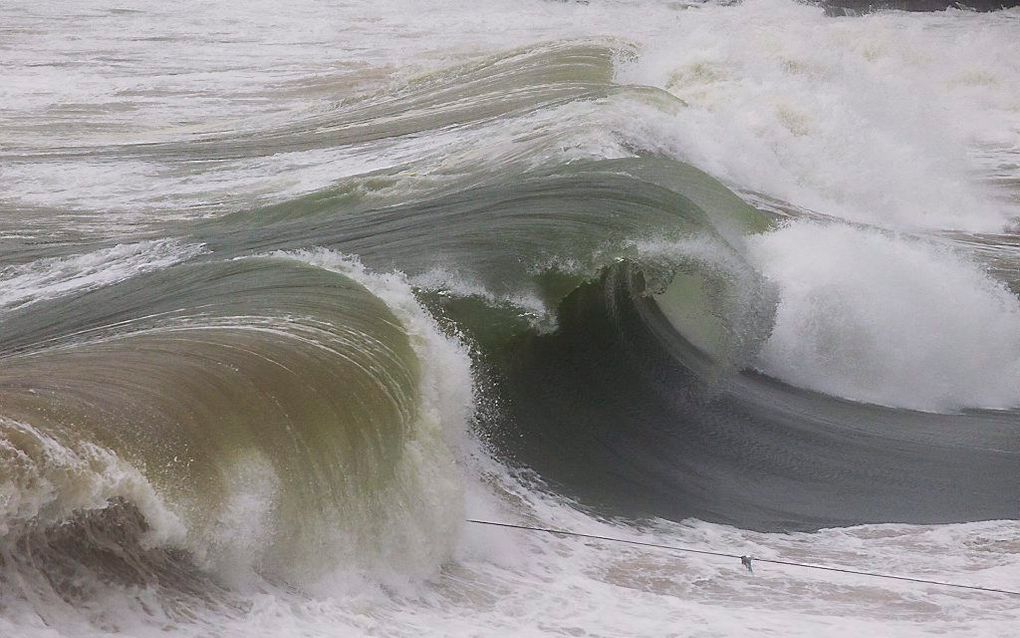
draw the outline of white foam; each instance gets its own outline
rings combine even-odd
[[[979,266],[944,245],[844,226],[800,222],[751,240],[751,257],[759,269],[779,286],[781,298],[773,332],[760,354],[763,370],[791,383],[838,396],[892,406],[939,411],[966,407],[1009,408],[1020,404],[1020,301],[1004,286],[988,277]]]
[[[51,299],[77,291],[89,290],[113,284],[142,273],[160,270],[203,253],[206,248],[200,244],[187,244],[171,239],[124,244],[66,257],[42,259],[24,264],[0,269],[0,308],[14,309],[47,299]]]
[[[155,637],[169,627],[182,636],[217,635],[227,637],[369,635],[395,636],[446,635],[620,635],[631,636],[692,635],[737,636],[755,634],[794,636],[930,636],[952,634],[1008,636],[1020,619],[1020,612],[1007,596],[760,563],[750,576],[735,559],[709,557],[529,532],[475,526],[468,528],[463,549],[442,572],[410,594],[375,591],[309,598],[275,589],[250,597],[251,611],[239,616],[205,610],[190,622],[151,622],[138,612],[124,615],[124,634]],[[544,526],[646,542],[1007,589],[1020,589],[1020,538],[1015,522],[1001,521],[938,526],[874,525],[791,534],[757,533],[693,521],[678,523],[653,521],[641,527],[599,520],[496,469],[490,477],[490,488],[503,492],[506,499],[491,517],[512,522],[541,521]],[[81,635],[109,635],[88,626]]]
[[[498,294],[491,291],[481,282],[471,275],[453,271],[447,268],[434,268],[426,272],[411,278],[410,283],[418,288],[443,294],[466,298],[474,297],[483,300],[488,304],[502,306],[514,309],[519,315],[526,318],[536,329],[547,330],[555,326],[555,317],[540,298],[532,291]]]
[[[426,70],[522,45],[571,37],[610,36],[638,45],[639,55],[621,68],[619,80],[661,86],[689,104],[672,109],[621,98],[555,113],[575,124],[592,114],[587,132],[562,138],[561,157],[617,156],[635,147],[687,159],[733,184],[836,216],[884,225],[996,229],[1016,210],[991,199],[970,175],[992,173],[1008,182],[1020,118],[1016,11],[993,15],[888,13],[855,20],[826,20],[818,9],[783,0],[746,0],[741,6],[682,9],[659,0],[569,2],[470,0],[352,2],[222,2],[123,0],[116,10],[69,0],[12,0],[0,6],[0,55],[5,62],[0,98],[5,160],[3,180],[5,202],[137,211],[154,207],[162,220],[214,199],[236,209],[319,188],[339,178],[425,156],[453,172],[489,157],[529,156],[529,132],[556,125],[541,115],[503,137],[446,131],[429,144],[302,154],[223,166],[156,166],[109,155],[102,161],[49,153],[62,148],[183,141],[215,131],[260,132],[331,107],[355,88],[379,88]],[[404,567],[414,580],[367,575],[363,592],[340,581],[310,597],[262,583],[263,593],[246,593],[235,610],[177,601],[178,613],[169,615],[152,589],[117,589],[76,609],[57,600],[2,600],[0,636],[180,636],[491,635],[1014,635],[1020,616],[1011,599],[867,579],[760,567],[750,578],[735,564],[492,529],[459,530],[463,492],[471,512],[583,531],[1020,589],[1020,542],[1015,521],[927,527],[871,526],[813,534],[769,535],[698,523],[643,528],[600,521],[516,478],[485,455],[467,432],[472,388],[468,354],[430,322],[401,276],[366,273],[354,260],[323,251],[291,256],[353,276],[386,301],[408,330],[423,366],[424,441],[408,448],[427,487],[411,491],[397,535],[379,544],[409,543],[420,563]],[[754,253],[788,294],[773,345],[777,371],[791,348],[809,349],[809,366],[840,395],[882,391],[864,377],[792,338],[783,326],[814,325],[930,359],[921,376],[952,387],[941,397],[889,366],[886,349],[866,346],[854,359],[901,390],[910,403],[932,407],[1008,402],[1009,352],[1015,341],[1015,301],[963,257],[943,248],[865,231],[798,225],[756,240]],[[134,270],[54,261],[5,272],[10,306],[102,283]],[[224,541],[244,549],[263,532],[259,517],[273,480],[259,475],[249,490],[237,490],[231,523],[254,517]],[[40,484],[40,503],[5,501],[15,519],[34,516],[53,490]],[[443,460],[453,457],[467,478],[462,485]],[[861,304],[840,315],[842,294]]]
[[[225,488],[224,502],[220,504],[213,529],[198,542],[191,544],[198,564],[214,573],[234,590],[249,590],[258,583],[257,570],[272,543],[274,528],[273,515],[282,497],[281,481],[270,460],[255,448],[234,451],[234,458],[222,459]]]
[[[185,533],[184,525],[158,497],[154,489],[137,468],[117,457],[113,452],[92,443],[65,444],[27,424],[0,417],[0,459],[4,468],[0,475],[0,545],[5,546],[31,527],[59,524],[76,512],[106,508],[110,499],[121,498],[135,505],[146,518],[151,530],[143,541],[157,545],[182,541]]]
[[[974,174],[998,170],[993,167],[1009,162],[1020,138],[1020,71],[1015,22],[1002,15],[880,13],[857,19],[830,19],[818,7],[781,0],[746,0],[738,10],[722,7],[688,12],[665,34],[650,38],[642,55],[620,69],[619,80],[662,87],[688,104],[674,115],[650,114],[658,125],[635,131],[644,146],[686,159],[738,188],[749,189],[843,218],[882,225],[997,230],[1020,212],[1015,204],[1003,204],[974,179]],[[990,156],[979,161],[968,151],[978,147]]]

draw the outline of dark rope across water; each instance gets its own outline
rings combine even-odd
[[[468,523],[581,538],[626,544],[664,550],[738,559],[749,571],[751,561],[858,575],[947,587],[1003,594],[1015,596],[1020,596],[1020,591],[1016,591],[903,576],[870,572],[845,568],[763,558],[752,558],[744,555],[639,541],[569,531],[484,520],[466,519]]]

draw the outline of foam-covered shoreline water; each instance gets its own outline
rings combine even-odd
[[[1020,54],[1018,12],[881,13],[844,19],[787,0],[751,0],[735,7],[644,1],[543,2],[335,3],[308,0],[295,5],[16,3],[0,8],[0,131],[0,634],[26,636],[188,635],[738,635],[757,630],[803,635],[1009,634],[1019,619],[1009,597],[765,566],[752,577],[724,561],[466,525],[467,515],[640,540],[1018,590],[1020,352],[1016,227],[1020,209]],[[626,271],[646,288],[609,285]]]

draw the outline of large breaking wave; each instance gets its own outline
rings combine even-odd
[[[712,66],[684,65],[661,89],[623,82],[654,77],[629,43],[588,39],[520,48],[430,73],[318,112],[261,121],[255,130],[200,130],[186,137],[5,150],[20,171],[32,165],[120,164],[159,174],[167,187],[158,197],[98,189],[109,207],[48,208],[26,193],[16,210],[33,214],[2,222],[0,288],[0,583],[20,597],[84,606],[106,585],[156,587],[171,618],[187,618],[171,601],[184,596],[242,608],[237,591],[272,587],[334,592],[342,579],[392,588],[437,576],[455,555],[466,506],[490,502],[478,484],[492,483],[503,496],[519,487],[506,468],[534,473],[544,489],[607,517],[704,521],[760,531],[799,531],[871,523],[958,523],[1018,518],[1020,505],[1020,351],[1016,264],[1008,235],[889,231],[871,215],[845,222],[799,207],[746,176],[742,161],[720,172],[746,187],[741,194],[676,156],[674,140],[651,139],[648,130],[703,97],[690,87],[714,78]],[[876,190],[821,171],[813,177],[849,198],[882,199]],[[304,177],[260,195],[258,182],[282,166]],[[240,185],[251,188],[249,206],[212,198]],[[979,196],[954,182],[942,189],[967,205]],[[789,112],[783,125],[795,135],[802,121]],[[311,170],[330,166],[327,185]]]

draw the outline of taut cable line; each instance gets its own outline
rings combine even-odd
[[[846,568],[764,558],[754,558],[744,555],[624,539],[570,531],[475,519],[466,519],[467,523],[588,539],[625,544],[664,550],[737,559],[750,571],[751,561],[858,575],[894,580],[1017,596],[1020,596],[1020,591],[947,582],[904,576],[871,572]]]

